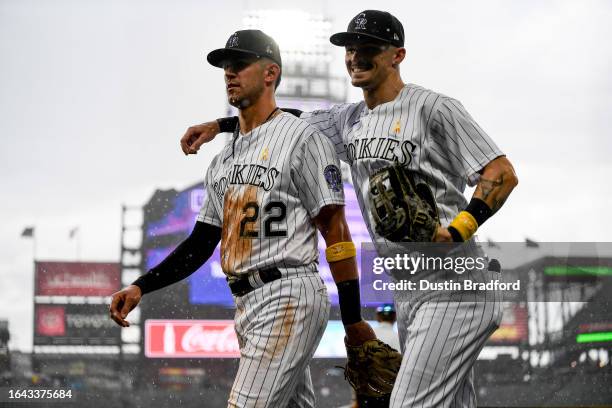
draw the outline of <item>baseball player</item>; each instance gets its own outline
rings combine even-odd
[[[352,85],[363,89],[364,100],[358,103],[338,105],[330,109],[301,114],[301,118],[306,120],[330,138],[339,157],[350,165],[359,203],[373,241],[379,254],[384,255],[392,244],[376,232],[368,198],[370,175],[394,163],[410,171],[416,181],[427,184],[432,189],[441,225],[436,230],[432,240],[436,242],[464,242],[470,256],[483,255],[482,249],[474,243],[473,237],[478,227],[501,208],[518,181],[510,161],[457,100],[402,80],[399,68],[406,55],[403,27],[397,18],[386,12],[366,9],[350,21],[347,31],[333,35],[330,39],[333,45],[345,47],[345,63]],[[475,407],[476,403],[473,382],[473,365],[486,340],[497,327],[501,318],[501,304],[499,293],[488,292],[477,296],[459,293],[452,300],[433,297],[417,298],[394,293],[400,339],[404,360],[391,397],[391,407]],[[185,155],[196,153],[199,147],[232,122],[227,118],[189,128],[180,142]],[[463,195],[466,185],[477,186],[470,202]],[[468,271],[474,279],[487,279],[483,271]]]
[[[376,318],[378,325],[373,327],[373,328],[378,339],[396,349],[401,349],[398,336],[394,329],[394,323],[397,321],[395,307],[391,304],[384,304],[376,308]]]
[[[182,279],[194,272],[209,258],[217,244],[221,240],[221,262],[236,304],[235,327],[241,354],[239,367],[228,401],[228,407],[314,407],[315,398],[308,366],[326,326],[330,305],[325,286],[318,274],[317,228],[328,245],[326,253],[332,274],[338,286],[339,301],[348,344],[356,345],[375,338],[373,331],[361,317],[355,251],[344,215],[344,200],[339,162],[329,139],[308,123],[278,109],[273,95],[280,80],[282,63],[278,46],[274,40],[259,30],[242,30],[231,35],[225,47],[210,52],[207,57],[209,64],[224,69],[228,101],[240,111],[239,121],[232,138],[212,161],[205,178],[206,197],[192,234],[163,261],[128,287],[113,295],[110,310],[111,316],[121,327],[130,325],[125,319],[143,295]]]

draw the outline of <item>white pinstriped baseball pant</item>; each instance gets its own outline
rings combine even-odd
[[[487,339],[500,325],[502,314],[502,297],[500,291],[487,291],[479,294],[467,292],[453,294],[450,298],[432,298],[422,302],[412,302],[396,298],[396,305],[400,342],[404,356],[391,398],[391,408],[424,408],[428,407],[461,408],[476,408],[473,366]],[[499,278],[497,272],[485,272],[491,274],[491,279]]]
[[[276,280],[256,289],[241,297],[234,297],[236,304],[235,327],[240,347],[241,356],[238,371],[228,401],[228,408],[271,408],[288,407],[311,408],[315,406],[315,396],[311,380],[309,364],[324,332],[329,317],[330,303],[326,289],[318,273],[309,272],[301,276]]]

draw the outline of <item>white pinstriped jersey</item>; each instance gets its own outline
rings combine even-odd
[[[305,112],[300,116],[316,127],[331,139],[340,158],[351,165],[353,181],[359,203],[373,241],[381,244],[385,240],[375,233],[368,203],[369,176],[377,170],[395,163],[401,164],[412,171],[417,182],[423,181],[430,186],[435,196],[442,225],[446,225],[468,204],[463,194],[467,183],[475,186],[479,176],[478,172],[489,162],[503,154],[487,134],[481,129],[458,101],[443,95],[413,84],[407,84],[394,100],[380,105],[370,111],[364,101],[358,103],[337,105],[328,110]]]
[[[364,102],[336,106],[329,110],[303,114],[302,118],[316,126],[332,140],[340,158],[349,163],[361,210],[378,253],[385,254],[389,242],[375,233],[369,207],[369,176],[379,169],[395,163],[403,165],[412,172],[417,182],[424,182],[431,187],[437,202],[441,223],[446,226],[467,203],[463,193],[467,184],[477,184],[480,170],[492,160],[504,154],[475,122],[458,101],[415,85],[410,84],[405,86],[394,100],[369,110]],[[422,407],[476,407],[473,379],[473,365],[485,342],[501,321],[501,295],[493,291],[478,294],[457,292],[450,294],[450,300],[434,291],[422,293],[407,291],[393,291],[397,312],[400,344],[404,357],[391,397],[390,408]],[[465,272],[472,279],[479,281],[499,280],[499,273],[475,270]],[[472,242],[465,246],[465,251],[483,251],[478,245]],[[427,279],[445,279],[434,274]]]
[[[213,160],[207,172],[205,183],[207,196],[198,217],[199,221],[222,227],[221,252],[221,261],[223,272],[231,278],[273,266],[281,268],[300,268],[309,272],[316,271],[318,262],[317,231],[312,220],[323,206],[331,204],[344,204],[344,200],[339,161],[330,140],[306,122],[286,113],[282,113],[244,135],[240,134],[233,140],[228,141],[223,149]]]

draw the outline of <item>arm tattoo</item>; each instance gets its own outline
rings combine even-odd
[[[482,192],[482,199],[485,200],[497,189],[503,185],[503,175],[497,180],[492,180],[481,178],[480,177],[479,186]]]
[[[503,205],[508,197],[509,191],[503,190],[504,180],[504,176],[500,175],[498,179],[494,180],[487,179],[481,178],[479,182],[478,187],[482,194],[482,200],[486,201],[488,198],[491,205],[491,209],[493,213],[497,212]]]

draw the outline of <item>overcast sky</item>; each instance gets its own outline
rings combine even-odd
[[[365,1],[234,1],[222,6],[213,1],[63,1],[0,0],[0,166],[2,226],[0,230],[0,319],[9,318],[13,347],[30,350],[32,339],[32,242],[19,237],[24,226],[36,225],[38,260],[74,260],[77,245],[67,237],[71,227],[80,226],[82,259],[118,261],[121,203],[140,205],[146,202],[157,188],[183,188],[201,179],[209,162],[223,142],[209,144],[205,154],[187,158],[179,151],[178,140],[188,125],[224,115],[225,106],[222,73],[205,62],[204,53],[224,45],[229,34],[241,28],[242,10],[265,8],[300,9],[333,17],[333,32],[344,30],[350,18],[375,4]],[[611,78],[612,3],[605,1],[481,1],[448,2],[398,1],[388,9],[405,24],[407,57],[401,68],[403,79],[458,98],[513,162],[521,182],[502,210],[478,232],[481,237],[504,241],[522,241],[526,236],[542,241],[610,241],[611,174],[612,85]],[[345,75],[340,50],[335,49],[333,67],[339,75]],[[362,98],[357,88],[349,93],[352,102]]]

